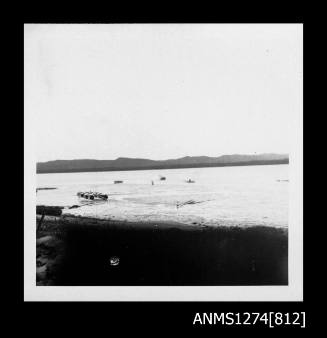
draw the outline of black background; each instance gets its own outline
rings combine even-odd
[[[9,145],[8,158],[15,166],[9,166],[14,178],[10,191],[11,197],[17,201],[9,215],[11,230],[16,241],[16,247],[9,247],[10,256],[5,259],[12,260],[14,250],[16,262],[10,261],[10,266],[15,269],[8,280],[11,287],[15,275],[15,287],[12,293],[7,293],[11,306],[5,310],[9,316],[12,329],[22,328],[43,336],[66,333],[65,325],[69,325],[72,333],[85,332],[97,337],[101,328],[101,336],[117,336],[127,329],[134,335],[150,330],[154,337],[167,330],[169,334],[174,334],[178,327],[184,331],[190,329],[199,334],[204,330],[218,330],[218,326],[192,326],[194,315],[198,312],[306,312],[306,323],[308,328],[314,327],[321,320],[316,305],[320,301],[313,295],[317,282],[314,277],[323,270],[321,266],[322,262],[313,257],[311,248],[312,238],[316,238],[311,225],[319,224],[311,214],[309,225],[304,212],[304,302],[298,302],[24,302],[24,288],[23,260],[24,256],[23,239],[24,222],[23,218],[24,198],[23,194],[24,142],[24,85],[23,68],[24,55],[23,36],[24,23],[196,23],[304,23],[304,64],[307,65],[308,49],[311,53],[314,49],[306,46],[313,43],[308,36],[313,29],[309,19],[310,12],[301,10],[299,5],[287,8],[283,5],[266,2],[252,8],[244,4],[241,8],[234,2],[231,7],[232,11],[220,6],[212,8],[189,3],[183,7],[177,9],[176,5],[170,6],[166,3],[152,3],[147,12],[133,8],[127,3],[123,4],[123,9],[118,10],[109,3],[106,7],[98,7],[91,3],[86,4],[78,3],[74,7],[60,6],[57,2],[45,7],[44,3],[37,6],[17,9],[10,22],[9,29],[3,31],[4,35],[10,32],[8,49],[13,66],[9,67],[11,83],[7,84],[13,97],[10,102],[10,111],[6,112],[6,118],[12,118],[12,122],[6,122],[7,127],[13,126]],[[310,128],[306,115],[306,93],[304,97],[304,111],[305,131]],[[305,68],[304,77],[304,89],[306,82],[312,84]],[[234,325],[227,328],[241,328]]]

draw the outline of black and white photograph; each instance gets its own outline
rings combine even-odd
[[[247,301],[301,301],[303,296],[303,213],[302,206],[303,28],[301,24],[24,24],[24,31],[24,176],[24,287],[26,300],[117,300],[140,301],[144,300]]]

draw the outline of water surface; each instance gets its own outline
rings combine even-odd
[[[39,190],[37,194],[37,204],[70,206],[75,205],[82,205],[82,207],[63,211],[77,215],[133,221],[175,221],[185,223],[196,223],[206,225],[219,225],[223,226],[238,225],[242,226],[261,225],[283,227],[288,227],[288,165],[266,165],[264,166],[249,166],[153,170],[75,173],[37,174],[37,187],[56,187],[56,190]],[[92,203],[79,199],[76,195],[78,191],[96,191],[109,194],[109,202]],[[124,184],[114,184],[114,180],[122,180]],[[185,183],[190,177],[196,183]],[[166,177],[165,181],[160,180],[161,175]]]

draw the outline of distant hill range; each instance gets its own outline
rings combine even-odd
[[[130,158],[120,157],[114,160],[100,160],[88,159],[66,160],[59,160],[37,163],[37,173],[51,173],[74,172],[111,171],[136,170],[166,169],[183,168],[211,167],[232,166],[259,165],[284,164],[289,164],[289,159],[288,154],[278,154],[268,153],[270,154],[246,155],[241,155],[237,154],[231,155],[225,155],[217,157],[200,156],[186,157],[176,159],[160,160],[159,161],[139,158]]]

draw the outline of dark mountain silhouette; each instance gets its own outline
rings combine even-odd
[[[120,157],[114,160],[74,159],[76,160],[59,160],[37,163],[37,173],[49,173],[72,172],[103,171],[130,170],[170,169],[175,168],[209,167],[247,165],[285,164],[289,162],[288,154],[270,154],[246,155],[241,155],[237,154],[229,155],[225,155],[217,157],[199,156],[188,156],[177,159],[160,160],[160,161],[138,158],[130,158]]]

